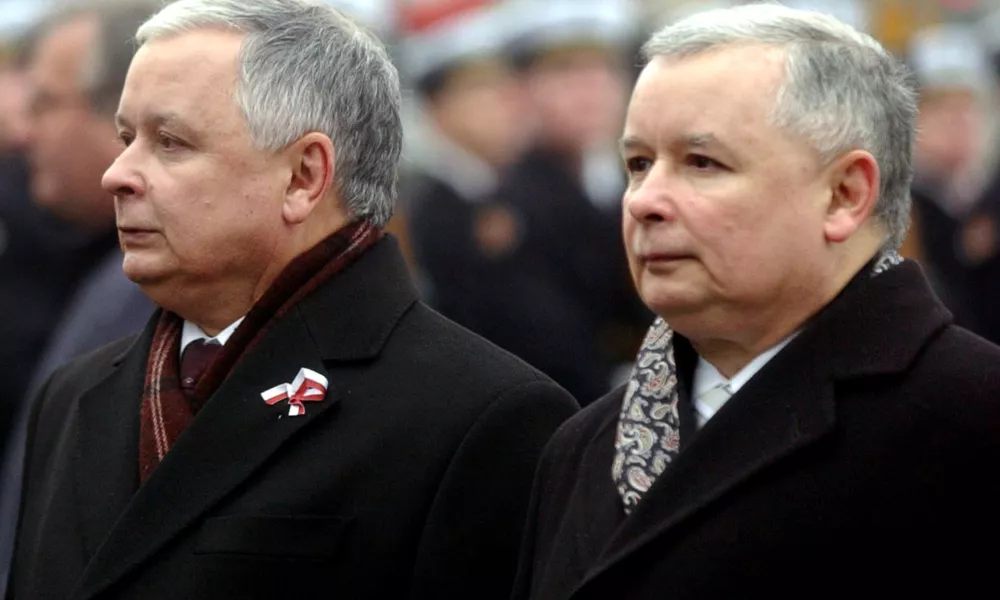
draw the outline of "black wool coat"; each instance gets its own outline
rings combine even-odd
[[[420,304],[394,240],[384,239],[292,309],[246,355],[180,437],[150,477],[138,488],[139,413],[145,369],[156,316],[137,338],[110,346],[62,368],[50,379],[32,411],[23,506],[11,588],[14,599],[246,599],[327,597],[350,598],[506,598],[512,583],[532,477],[541,449],[557,426],[577,409],[570,395],[536,370]],[[307,403],[305,415],[289,417],[286,405],[266,405],[259,393],[294,377],[302,366],[318,371],[330,380],[325,401]]]
[[[1000,476],[1000,348],[954,325],[915,263],[908,262],[874,278],[859,277],[697,431],[681,423],[681,452],[627,518],[610,477],[622,388],[614,391],[566,422],[548,445],[537,473],[515,599],[554,600],[879,597],[990,597],[998,595],[995,540],[1000,532]],[[696,358],[689,344],[675,336],[682,409],[690,411],[688,391]]]

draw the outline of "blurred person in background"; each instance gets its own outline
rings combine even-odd
[[[913,223],[903,250],[906,255],[920,260],[939,295],[955,316],[956,322],[976,332],[982,332],[983,320],[971,271],[979,251],[967,241],[969,224],[979,198],[981,185],[976,176],[976,168],[982,160],[986,122],[984,118],[985,100],[991,76],[987,66],[985,51],[971,26],[955,23],[947,23],[920,29],[911,38],[906,59],[916,78],[919,91],[912,218]]]
[[[113,197],[101,187],[101,177],[119,153],[114,114],[134,48],[131,38],[134,30],[157,9],[154,0],[107,0],[100,2],[81,3],[53,14],[36,29],[27,65],[30,113],[24,139],[29,160],[31,189],[36,204],[75,229],[86,242],[92,258],[88,264],[79,264],[80,276],[60,315],[53,320],[54,328],[33,371],[19,416],[5,447],[0,478],[0,588],[5,583],[14,531],[29,401],[55,369],[75,357],[140,329],[152,313],[152,303],[122,272],[123,256],[118,244]]]
[[[121,151],[113,119],[134,47],[130,37],[137,27],[157,9],[157,0],[91,0],[60,11],[42,26],[29,66],[31,89],[31,116],[26,145],[30,161],[32,194],[38,205],[83,232],[104,248],[104,253],[83,276],[52,337],[34,376],[37,387],[54,369],[75,356],[140,329],[152,313],[152,304],[122,272],[122,253],[118,243],[113,197],[102,188],[100,178]]]
[[[968,264],[971,284],[979,318],[980,334],[994,342],[1000,344],[1000,150],[1000,146],[994,136],[992,161],[989,165],[988,182],[966,220],[961,237],[961,245]],[[1000,10],[986,15],[978,25],[978,31],[986,49],[991,71],[989,103],[986,107],[995,127],[1000,115],[1000,44]]]
[[[504,53],[508,28],[502,6],[479,0],[444,0],[414,4],[402,13],[401,66],[418,96],[421,119],[414,123],[419,141],[410,158],[411,169],[401,184],[401,201],[407,210],[417,267],[425,298],[442,313],[474,331],[489,336],[496,309],[492,301],[496,284],[504,269],[519,268],[506,259],[517,244],[518,226],[514,212],[504,204],[494,201],[500,170],[514,161],[524,149],[528,128],[520,105],[518,81]]]
[[[7,439],[7,435],[29,386],[32,373],[63,310],[84,270],[100,257],[102,249],[89,242],[89,238],[36,205],[31,199],[29,176],[24,146],[28,131],[28,81],[24,69],[31,41],[26,39],[18,43],[11,54],[0,58],[0,316],[0,328],[5,342],[0,348],[0,385],[5,390],[0,404],[0,455]]]
[[[526,103],[525,117],[533,128],[530,150],[502,174],[495,201],[509,208],[494,237],[495,252],[512,266],[490,284],[494,314],[483,334],[552,376],[586,404],[612,387],[619,362],[630,360],[651,316],[632,295],[620,235],[620,199],[624,184],[621,166],[613,152],[630,81],[629,49],[634,25],[624,3],[559,1],[545,3],[544,8],[531,1],[512,2],[507,9],[518,28],[508,48],[519,73]]]
[[[479,598],[505,600],[509,597],[534,468],[546,440],[577,407],[570,395],[538,371],[420,303],[396,242],[381,229],[393,214],[402,133],[398,74],[380,41],[327,5],[315,0],[181,0],[168,4],[140,27],[115,118],[121,151],[101,181],[114,200],[126,272],[159,307],[141,332],[58,368],[31,406],[22,507],[11,584],[15,598],[264,599],[328,595],[349,598]]]

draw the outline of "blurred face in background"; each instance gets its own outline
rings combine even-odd
[[[518,156],[524,147],[527,135],[527,124],[523,116],[517,81],[510,68],[500,60],[480,60],[457,68],[448,75],[441,89],[437,91],[428,103],[431,114],[438,126],[447,136],[491,165],[498,167],[508,164]]]
[[[978,94],[974,90],[954,89],[922,91],[917,120],[918,134],[915,147],[915,153],[918,177],[929,177],[949,179],[970,167],[977,157],[981,147],[982,135],[985,125]]]
[[[82,85],[82,73],[96,39],[98,25],[95,18],[83,17],[57,26],[39,40],[28,69],[30,81],[30,114],[26,141],[31,170],[32,193],[36,203],[64,219],[87,228],[111,227],[114,213],[112,197],[101,189],[101,175],[117,153],[114,125],[111,118],[93,112],[89,98]]]
[[[619,134],[628,94],[627,74],[619,58],[606,49],[581,46],[550,51],[535,60],[527,72],[525,82],[528,95],[534,109],[540,140],[544,146],[568,152],[574,152],[613,141]]]
[[[0,67],[0,152],[6,153],[23,148],[27,134],[27,112],[28,90],[26,77],[24,73],[13,67]]]

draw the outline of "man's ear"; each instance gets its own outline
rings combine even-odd
[[[842,243],[852,236],[867,220],[872,213],[879,197],[880,183],[880,171],[876,160],[870,153],[860,150],[854,150],[838,158],[828,169],[831,194],[824,225],[824,233],[827,241],[834,243]]]
[[[291,167],[291,174],[285,194],[285,199],[282,209],[283,216],[289,224],[301,224],[322,202],[326,202],[329,191],[333,184],[335,167],[333,143],[328,136],[317,132],[310,132],[299,139],[285,150]]]

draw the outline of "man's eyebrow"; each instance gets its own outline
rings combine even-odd
[[[148,126],[156,128],[162,126],[166,126],[179,129],[182,133],[193,136],[194,132],[190,126],[183,120],[179,114],[168,110],[167,112],[155,113],[144,119]],[[119,113],[115,115],[116,126],[121,129],[135,129],[136,125],[129,120],[130,119]]]
[[[128,118],[117,112],[114,118],[117,129],[133,129],[132,125]]]
[[[150,123],[155,126],[166,125],[184,127],[184,122],[177,113],[171,112],[165,112],[161,113],[156,113],[151,116]]]
[[[622,152],[633,149],[640,148],[645,148],[648,146],[639,137],[632,135],[628,135],[621,138],[618,143],[619,149]]]
[[[683,136],[681,139],[681,143],[684,147],[691,148],[726,147],[713,133],[697,133]]]

